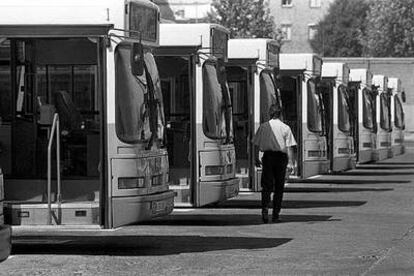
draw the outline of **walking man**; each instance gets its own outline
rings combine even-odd
[[[268,223],[268,206],[270,202],[270,198],[271,192],[274,192],[273,197],[273,207],[272,222],[279,222],[279,217],[284,189],[286,169],[293,170],[294,159],[293,146],[296,146],[296,141],[289,126],[284,123],[280,120],[281,110],[278,105],[273,104],[269,109],[270,120],[260,125],[253,140],[255,147],[256,166],[262,166],[261,187],[262,185],[262,219],[264,223]],[[262,160],[259,159],[259,151],[263,152]]]

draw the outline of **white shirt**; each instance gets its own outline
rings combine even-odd
[[[281,120],[277,119],[272,119],[268,121],[270,125],[273,133],[280,147],[280,151],[287,153],[287,147],[291,147],[297,145],[296,141],[289,126],[282,122]]]

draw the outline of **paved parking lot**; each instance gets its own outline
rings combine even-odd
[[[56,231],[41,227],[36,235],[32,235],[24,228],[14,229],[13,255],[0,265],[1,275],[162,275],[309,275],[326,274],[343,275],[414,274],[414,151],[410,150],[407,154],[372,165],[363,165],[354,170],[338,175],[321,176],[306,182],[289,184],[283,201],[282,223],[262,225],[260,214],[260,195],[256,193],[242,193],[236,198],[210,208],[192,209],[176,209],[171,216],[143,224],[102,231],[91,228],[78,231],[67,229]]]

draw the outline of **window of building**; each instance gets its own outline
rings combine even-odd
[[[291,24],[282,24],[281,26],[281,30],[283,34],[283,40],[287,41],[290,40],[291,40],[291,28],[292,28]]]
[[[314,39],[317,34],[317,25],[315,24],[309,24],[308,27],[308,39],[310,40]]]
[[[321,6],[321,0],[310,0],[310,7],[313,8],[320,8]]]
[[[292,0],[282,0],[282,7],[291,7],[292,5]]]

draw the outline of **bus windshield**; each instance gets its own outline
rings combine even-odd
[[[364,88],[362,93],[363,97],[363,126],[368,129],[373,130],[374,130],[374,120],[375,104],[373,98],[372,92],[366,88]]]
[[[381,93],[380,98],[380,107],[381,105],[380,112],[380,127],[384,130],[389,131],[391,128],[390,108],[390,101],[389,96],[385,93]]]
[[[261,72],[260,77],[260,123],[265,123],[263,122],[269,121],[270,117],[269,116],[269,109],[271,105],[277,103],[275,85],[270,71],[265,70]]]
[[[310,131],[315,132],[322,132],[322,119],[321,115],[322,109],[320,98],[318,94],[317,95],[316,83],[315,79],[312,78],[307,81],[307,96],[308,100],[307,107],[307,115],[308,123],[307,121],[308,128]]]
[[[163,113],[161,88],[159,74],[152,54],[148,52],[145,53],[144,58],[146,70],[142,76],[134,76],[130,69],[130,56],[131,46],[127,44],[119,44],[115,50],[115,98],[116,112],[115,117],[116,133],[119,139],[126,143],[136,143],[148,140],[151,136],[151,121],[155,125],[153,131],[157,131],[159,139],[163,137],[164,122]],[[154,100],[150,101],[148,78],[150,78],[153,85],[152,89]],[[151,104],[157,105],[153,109],[149,108]],[[154,114],[150,114],[150,110],[154,110]],[[150,74],[147,77],[146,73]]]
[[[202,72],[203,76],[203,128],[204,134],[208,137],[212,139],[221,139],[226,138],[226,129],[225,110],[226,104],[223,96],[222,89],[217,76],[216,62],[212,60],[208,60],[204,63]]]
[[[350,116],[350,112],[349,99],[348,92],[345,86],[341,84],[338,88],[338,128],[343,132],[349,132],[351,129]]]
[[[395,127],[399,128],[400,129],[404,129],[405,125],[404,124],[404,114],[402,105],[400,100],[397,95],[393,97],[395,98],[394,105],[395,120],[394,123]]]

